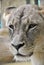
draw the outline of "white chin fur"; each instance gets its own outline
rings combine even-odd
[[[24,57],[18,56],[14,56],[13,62],[14,61],[19,62],[17,61],[22,62],[26,61],[24,62],[29,61],[30,61],[30,57]]]

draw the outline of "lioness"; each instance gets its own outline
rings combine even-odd
[[[11,40],[11,44],[17,52],[15,52],[14,59],[16,61],[29,61],[29,57],[31,59],[32,63],[32,65],[44,65],[44,18],[42,13],[39,13],[40,8],[38,6],[32,5],[24,5],[19,7],[14,11],[16,12],[11,13],[11,15],[7,22],[8,23],[7,26],[9,29],[10,34],[12,42]]]

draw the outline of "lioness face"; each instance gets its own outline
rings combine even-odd
[[[36,8],[35,6],[29,5],[25,5],[27,6],[23,6],[17,9],[16,8],[16,13],[15,11],[11,17],[12,17],[12,21],[10,18],[9,22],[10,22],[8,26],[9,26],[10,33],[11,39],[12,39],[11,44],[14,48],[14,50],[15,48],[17,52],[16,53],[15,58],[16,56],[15,61],[18,56],[21,57],[30,57],[34,52],[34,50],[36,43],[35,44],[36,39],[41,38],[39,37],[43,35],[44,37],[44,19],[43,19],[41,14],[38,13],[38,7]],[[11,22],[12,22],[12,23],[11,24]],[[11,33],[11,31],[12,31],[12,32]]]

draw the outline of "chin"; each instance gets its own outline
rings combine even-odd
[[[23,62],[30,61],[30,57],[34,54],[33,53],[32,51],[29,55],[25,55],[19,54],[19,53],[15,55],[13,61],[18,62]]]

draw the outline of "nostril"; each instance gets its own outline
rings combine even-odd
[[[17,45],[12,44],[12,46],[16,48],[17,50],[21,47],[24,46],[24,42],[23,44],[19,44]]]

